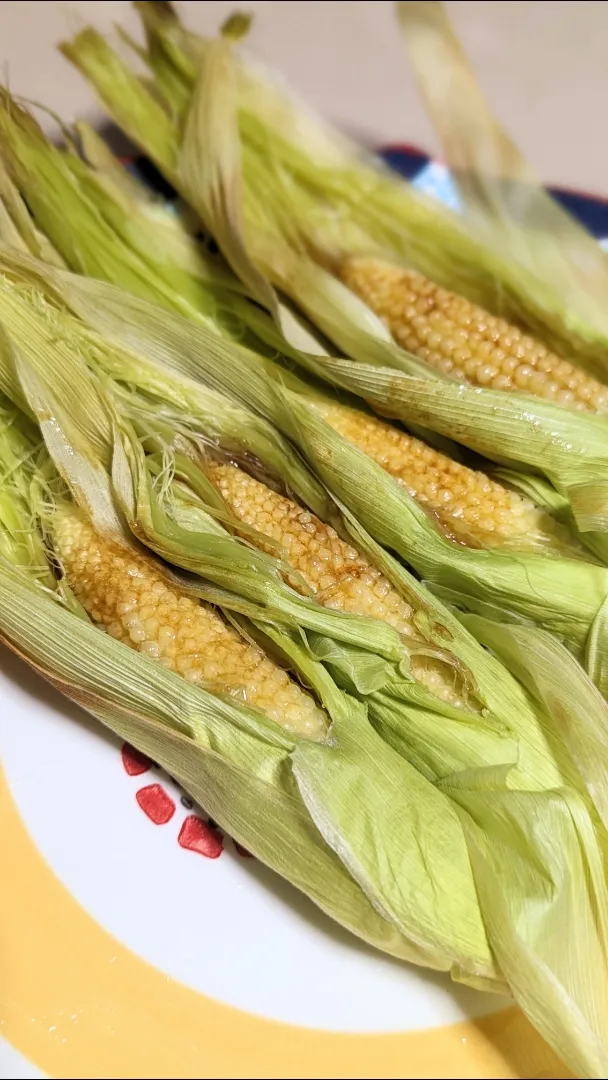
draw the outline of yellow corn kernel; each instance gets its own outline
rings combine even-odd
[[[327,725],[325,716],[312,697],[258,647],[247,642],[210,606],[180,593],[157,568],[153,560],[100,536],[77,508],[65,506],[57,511],[53,520],[54,546],[69,585],[93,621],[123,643],[155,659],[191,682],[234,697],[258,708],[287,730],[310,738],[323,739]]]
[[[374,567],[359,551],[340,538],[335,530],[290,499],[280,495],[233,464],[211,463],[207,468],[209,476],[237,518],[261,535],[258,546],[265,550],[263,535],[283,545],[289,564],[299,572],[322,605],[329,608],[380,619],[392,625],[399,633],[413,641],[421,640],[413,621],[414,611],[378,568]],[[463,704],[456,685],[457,679],[454,670],[441,661],[421,655],[412,657],[412,672],[417,680],[438,697],[457,707]],[[268,545],[265,549],[274,552],[274,547]]]
[[[383,321],[397,342],[405,349],[452,378],[488,388],[521,392],[545,398],[572,409],[604,412],[608,410],[608,387],[548,350],[544,345],[504,320],[493,316],[464,298],[439,287],[417,272],[370,257],[349,257],[341,266],[340,275],[344,283],[363,300]]]
[[[399,428],[361,411],[333,402],[314,402],[328,424],[380,465],[404,487],[412,497],[432,515],[445,535],[471,547],[499,547],[507,544],[520,548],[544,546],[551,548],[562,542],[563,530],[551,517],[527,499],[492,480],[482,473],[472,470],[430,447]]]
[[[258,532],[279,542],[284,548],[290,565],[300,573],[320,603],[325,606],[380,618],[388,622],[405,635],[412,635],[412,609],[377,568],[373,567],[357,550],[339,537],[335,530],[290,499],[274,491],[234,464],[212,463],[207,468],[210,477],[237,518]]]

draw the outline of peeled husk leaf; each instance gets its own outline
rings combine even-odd
[[[570,652],[551,635],[532,627],[500,624],[476,615],[463,615],[462,620],[480,642],[505,664],[554,720],[560,735],[574,761],[604,825],[608,830],[608,706],[580,665],[576,663]]]
[[[4,395],[0,395],[0,556],[17,566],[23,567],[46,588],[54,588],[54,582],[48,566],[44,544],[32,518],[30,507],[30,488],[34,471],[38,472],[43,485],[53,481],[53,470],[48,468],[48,462],[40,459],[40,436],[35,427]]]
[[[290,436],[328,487],[382,545],[397,552],[427,580],[460,593],[465,604],[492,596],[497,608],[518,613],[563,637],[579,655],[583,652],[589,630],[608,593],[608,571],[603,567],[579,561],[548,559],[540,555],[466,549],[443,538],[426,514],[388,474],[329,427],[315,408],[315,400],[281,387],[282,372],[248,351],[204,332],[185,321],[100,283],[51,273],[71,308],[120,347],[134,351],[154,363],[241,398]]]
[[[19,405],[24,397],[27,406],[39,423],[58,467],[73,490],[74,495],[102,532],[121,531],[109,487],[108,465],[116,456],[122,440],[122,464],[128,461],[132,493],[127,495],[128,484],[123,484],[122,512],[136,536],[167,560],[200,575],[226,591],[226,603],[231,592],[244,597],[257,606],[261,617],[307,628],[368,649],[398,663],[408,656],[397,632],[385,622],[325,609],[294,590],[283,581],[275,559],[223,531],[191,532],[167,516],[144,469],[133,433],[123,424],[121,437],[116,436],[117,420],[111,407],[70,342],[69,323],[63,325],[60,312],[40,310],[38,318],[6,283],[0,290],[0,313],[11,317],[3,323],[11,340],[0,363],[0,383]],[[70,400],[69,384],[80,387],[78,397],[86,425],[67,412],[47,374],[52,370],[54,383],[60,367],[66,388],[66,400]]]
[[[608,423],[604,417],[581,417],[564,409],[524,395],[511,395],[467,387],[429,375],[425,365],[388,343],[366,323],[361,303],[320,267],[314,266],[305,253],[290,248],[280,230],[262,226],[248,230],[248,244],[254,258],[273,282],[297,298],[314,322],[360,364],[325,356],[301,360],[306,367],[344,389],[364,397],[377,411],[438,432],[494,459],[542,471],[568,500],[577,526],[593,552],[608,559],[608,506],[608,481],[606,450],[608,443]],[[259,195],[253,211],[263,214],[272,201]],[[239,137],[233,125],[233,141]],[[390,367],[403,369],[391,374]],[[422,398],[430,404],[423,408]]]
[[[136,75],[109,45],[101,34],[90,26],[81,31],[72,42],[63,42],[60,47],[64,55],[92,79],[99,78],[96,88],[108,110],[115,118],[120,127],[138,144],[141,127],[145,130],[149,141],[148,150],[151,159],[163,166],[168,171],[176,172],[179,143],[171,115],[146,85],[145,80]]]
[[[50,144],[31,115],[13,101],[6,90],[0,93],[0,145],[15,182],[23,194],[38,225],[58,248],[69,265],[81,272],[102,278],[111,273],[118,284],[137,293],[142,293],[152,301],[170,306],[175,303],[174,292],[161,275],[142,258],[133,243],[127,243],[116,231],[129,228],[128,217],[133,205],[122,192],[122,203],[111,196],[120,194],[115,184],[104,197],[104,186],[98,182],[95,189],[95,202],[83,182],[88,179],[91,188],[94,184],[73,154],[64,153]],[[184,293],[180,309],[188,313],[199,309],[188,302],[188,282],[183,274],[176,277]],[[137,203],[130,226],[129,239],[137,240],[136,224],[142,209]],[[196,294],[202,316],[206,295],[203,289]],[[26,229],[26,220],[20,216],[18,223],[23,235]],[[28,243],[28,248],[34,256],[45,256]],[[103,216],[113,210],[111,225]]]
[[[360,707],[337,692],[322,695],[333,717],[330,741],[315,747],[291,739],[288,756],[283,742],[272,777],[290,775],[317,830],[385,920],[398,928],[407,941],[402,953],[477,985],[504,987],[488,950],[477,898],[485,884],[485,866],[473,861],[473,878],[464,837],[470,845],[468,817],[480,818],[491,851],[515,844],[521,858],[535,867],[544,860],[555,877],[565,879],[557,907],[549,901],[543,925],[554,925],[565,902],[570,919],[579,910],[588,948],[580,957],[580,964],[595,961],[593,986],[583,980],[579,966],[564,973],[560,958],[532,933],[527,946],[534,959],[509,974],[518,998],[555,1044],[560,1002],[565,1008],[572,997],[581,1022],[559,1034],[559,1045],[570,1061],[583,1062],[588,1075],[596,1075],[602,1052],[593,1046],[596,1004],[601,1001],[604,973],[604,942],[590,933],[589,910],[606,903],[596,878],[597,842],[588,818],[584,785],[565,747],[555,742],[550,715],[535,711],[526,695],[489,654],[482,651],[446,610],[443,616],[443,637],[452,635],[456,652],[471,660],[481,686],[508,715],[508,725],[446,715],[447,709],[435,714],[436,759],[454,770],[442,776],[434,761],[430,739],[433,718],[428,701],[406,702],[407,711],[418,708],[427,728],[418,728],[418,751],[425,743],[425,772],[408,758],[417,733],[408,731],[402,741],[385,737],[389,709],[395,734],[403,734],[406,712],[396,715],[402,685],[372,703],[373,728]],[[258,797],[259,777],[248,787],[240,757],[235,767],[213,731],[212,766],[205,773],[205,807],[243,843],[278,869],[276,850],[271,860],[259,840],[254,847],[243,823],[247,800]],[[202,797],[175,746],[182,739],[172,733],[169,748],[151,737],[149,726],[124,725],[124,712],[132,698],[131,685],[124,693],[124,672],[112,672],[121,690],[121,703],[108,714],[89,691],[71,693],[122,735],[162,762],[198,799]],[[493,933],[509,937],[523,928],[529,933],[529,878],[520,873],[520,862],[513,861],[515,874],[503,866],[503,920]],[[546,850],[547,836],[553,826],[554,790],[564,789],[563,800],[575,807],[586,844],[577,864],[570,858],[569,833],[562,828],[559,852]],[[540,955],[559,996],[554,1005],[543,986],[541,1000],[535,990]],[[34,643],[31,613],[26,613],[27,654],[47,647],[39,615]],[[385,554],[379,564],[397,579],[406,572]],[[440,733],[449,718],[450,737],[460,724],[461,739],[448,738],[443,755]],[[272,811],[279,819],[272,836],[273,851],[286,815],[275,811],[276,794],[273,789]],[[531,806],[540,824],[524,841],[515,839],[533,817]],[[237,798],[226,807],[226,795],[234,778],[243,786]],[[306,881],[306,891],[327,910],[327,897]],[[83,664],[88,652],[72,641],[69,654]],[[509,828],[505,830],[502,817],[489,808],[507,803]],[[428,596],[420,607],[436,618],[439,606]],[[0,567],[0,626],[4,633],[5,617]],[[17,377],[27,372],[27,361],[16,360]],[[116,650],[126,653],[123,647],[88,628]],[[52,637],[67,643],[70,637],[53,627]],[[345,511],[354,535],[363,532]],[[424,589],[412,582],[410,588],[424,599]],[[238,729],[251,735],[245,718]],[[97,654],[97,680],[104,671]],[[587,884],[587,865],[596,895]],[[156,672],[153,662],[137,657]],[[164,691],[162,705],[173,699]],[[33,395],[26,377],[26,394]],[[574,864],[577,879],[569,877]]]
[[[602,417],[571,412],[545,400],[451,383],[437,384],[432,381],[365,365],[352,365],[347,361],[329,358],[323,362],[339,382],[358,392],[382,414],[424,425],[463,444],[500,464],[523,465],[542,473],[567,501],[582,537],[598,548],[607,543],[604,533],[608,533],[608,421]]]
[[[527,726],[523,715],[517,711],[510,719],[519,734],[521,750],[514,760],[513,743],[506,731],[488,725],[482,740],[474,745],[479,756],[468,770],[462,761],[456,773],[441,778],[441,788],[449,795],[453,809],[460,814],[475,869],[475,882],[496,949],[505,954],[516,996],[537,1025],[581,1075],[600,1076],[606,1068],[600,1021],[606,1000],[605,927],[605,895],[598,845],[585,800],[585,786],[548,716]],[[338,472],[338,493],[346,504],[362,511],[362,490],[378,492],[378,501],[372,498],[364,525],[373,517],[372,533],[377,536],[379,504],[389,493],[389,487],[373,488],[379,472],[361,470],[361,456],[349,460],[342,444],[318,426],[313,404],[292,390],[273,391],[259,379],[254,384],[261,389],[258,407],[292,437],[335,491],[334,473]],[[337,837],[343,826],[339,784],[349,784],[350,747],[344,744],[340,770],[319,765],[314,746],[300,756],[300,776],[306,804],[326,836]],[[425,559],[437,569],[444,556],[408,501],[407,543],[389,545],[402,553],[407,545],[423,561],[423,547],[432,549]],[[587,950],[556,954],[556,945],[566,931],[574,943],[571,925],[565,926],[563,911],[579,911]],[[186,359],[169,339],[165,324],[161,346],[154,344],[155,357],[171,355],[179,369],[196,375],[191,347]],[[499,580],[508,563],[485,558],[477,561],[479,593],[484,597],[492,571]],[[599,595],[581,618],[579,649],[605,594],[602,568],[594,568]],[[394,517],[396,493],[390,488],[389,506],[381,508],[381,527],[393,541],[405,520]],[[430,732],[433,720],[421,712],[419,746],[426,749],[425,769],[437,767],[423,734]],[[458,557],[458,567],[451,566],[447,575],[457,592],[473,571]],[[330,778],[337,801],[317,805],[321,773]],[[535,563],[520,558],[509,564],[513,582],[520,571],[527,584]],[[347,861],[358,880],[364,880],[373,864],[355,859],[347,848]],[[131,321],[123,340],[141,347],[143,332]],[[456,765],[467,744],[465,737],[450,742],[451,761]],[[541,934],[529,916],[531,897],[543,915]],[[381,732],[388,714],[374,702],[376,728]],[[534,599],[535,615],[552,598],[548,578],[541,603]],[[409,746],[394,739],[392,752],[407,754]],[[491,745],[495,748],[489,766],[478,766]],[[206,375],[217,386],[218,373],[209,362]],[[245,356],[239,353],[234,366],[242,373],[246,368]],[[576,602],[581,581],[574,584],[567,604]],[[590,598],[591,577],[587,578],[584,605]],[[587,520],[600,521],[596,504]],[[577,622],[562,610],[563,624]],[[481,662],[482,682],[491,678]],[[535,588],[543,578],[539,562]],[[568,1004],[572,1001],[572,1023],[568,1023]],[[481,587],[483,565],[488,578]],[[353,489],[357,482],[360,489],[358,500]],[[547,890],[547,881],[554,883],[553,892]],[[466,638],[460,649],[471,648]],[[227,382],[240,376],[230,373]],[[500,889],[500,908],[495,894]]]
[[[515,304],[520,304],[524,313],[567,354],[574,349],[600,379],[608,376],[608,326],[605,298],[608,287],[608,258],[592,236],[546,192],[509,136],[494,118],[453,29],[444,4],[423,1],[396,4],[408,54],[422,94],[460,192],[468,225],[490,251],[494,249],[496,265]]]
[[[437,432],[499,461],[543,471],[552,484],[568,499],[573,519],[592,553],[608,560],[608,477],[605,448],[608,443],[608,421],[594,417],[583,417],[535,398],[464,387],[429,376],[424,364],[410,357],[368,326],[365,306],[321,268],[316,266],[300,251],[292,250],[278,229],[250,229],[245,242],[240,193],[239,139],[237,113],[238,65],[227,41],[217,42],[219,61],[214,61],[214,47],[208,45],[192,101],[189,123],[180,152],[180,159],[193,187],[203,146],[206,170],[214,177],[214,186],[227,195],[216,203],[204,180],[196,188],[197,207],[206,209],[207,224],[221,244],[227,243],[226,254],[246,284],[252,272],[243,252],[250,249],[256,262],[276,285],[293,294],[325,332],[365,365],[316,354],[299,358],[305,367],[344,389],[361,395],[378,411]],[[281,331],[289,339],[289,330],[279,316],[276,297],[261,293],[253,293],[274,315]],[[214,120],[217,100],[222,102],[224,124],[218,133]],[[581,442],[601,445],[595,453],[586,449],[584,459],[578,452]],[[256,206],[263,213],[270,200],[259,198]],[[406,369],[392,374],[389,365]],[[443,415],[436,417],[435,403]],[[548,440],[551,455],[545,453]]]
[[[276,307],[276,301],[266,280],[250,259],[242,239],[240,192],[230,182],[230,178],[240,172],[239,142],[223,138],[224,129],[233,127],[234,94],[230,94],[230,81],[235,79],[232,62],[232,46],[228,40],[221,38],[209,44],[201,64],[187,114],[186,124],[178,162],[179,187],[186,199],[200,215],[208,231],[216,240],[224,255],[253,298],[266,307]],[[217,82],[228,83],[228,93],[219,95],[214,92]],[[208,153],[207,137],[217,147],[221,157]]]
[[[169,771],[215,820],[248,850],[304,892],[328,914],[369,943],[402,958],[428,965],[432,959],[402,938],[395,925],[386,921],[377,911],[315,828],[298,792],[290,761],[295,742],[260,715],[215,698],[116,642],[26,585],[4,562],[0,566],[0,635],[4,641],[61,691]]]
[[[461,687],[464,700],[475,698],[475,683],[464,663],[451,653],[442,635],[441,614],[424,617],[424,607],[407,578],[396,581],[396,587],[415,608],[418,640],[404,643],[385,622],[332,612],[288,589],[282,581],[297,579],[284,552],[275,549],[279,561],[257,551],[254,530],[245,531],[246,546],[226,532],[226,527],[243,536],[243,527],[232,516],[191,458],[172,446],[173,433],[165,444],[157,433],[169,427],[187,437],[212,434],[229,439],[229,449],[254,447],[282,481],[295,488],[303,501],[334,522],[347,540],[351,538],[339,512],[288,445],[265,423],[213,392],[172,376],[131,355],[116,352],[57,310],[39,306],[38,319],[50,318],[51,340],[62,343],[61,353],[53,358],[67,385],[74,365],[74,383],[80,385],[80,401],[92,401],[86,413],[91,419],[99,412],[105,425],[95,432],[98,443],[108,443],[99,459],[92,440],[87,445],[48,387],[43,390],[36,322],[26,308],[12,318],[29,350],[35,370],[21,355],[7,365],[8,377],[15,376],[18,394],[25,391],[28,404],[38,418],[58,465],[77,499],[101,531],[121,533],[120,523],[111,518],[112,500],[103,461],[112,460],[112,479],[121,514],[133,534],[168,561],[204,579],[188,582],[188,587],[211,602],[265,623],[270,619],[305,631],[311,654],[326,663],[360,694],[371,694],[387,682],[397,687],[403,702],[421,691],[409,673],[411,655],[432,656]],[[108,370],[132,387],[142,381],[161,406],[136,398],[137,434],[132,422],[117,418],[117,407],[133,408],[134,393],[120,392],[114,403],[105,396],[111,384],[96,385],[82,368],[82,356],[93,366]],[[174,483],[190,488],[187,516],[175,513]],[[175,408],[161,420],[166,387],[175,404],[184,394],[189,412],[181,417]],[[170,465],[173,480],[169,489],[162,480]],[[113,435],[106,431],[106,412],[112,419]],[[431,709],[441,704],[428,694]],[[371,563],[379,561],[376,552],[371,552]],[[139,439],[149,447],[144,455]]]
[[[368,724],[364,707],[331,686],[331,680],[306,659],[303,670],[326,704],[333,722],[327,760],[319,758],[319,776],[315,781],[317,814],[321,809],[325,773],[346,756],[358,775],[357,790],[339,799],[335,789],[327,794],[333,811],[343,802],[346,815],[338,837],[326,820],[317,832],[300,799],[298,775],[300,743],[255,710],[236,706],[188,683],[67,612],[55,599],[41,592],[34,577],[24,578],[4,560],[0,561],[0,636],[59,688],[168,769],[236,839],[312,897],[320,906],[368,941],[409,960],[443,970],[462,965],[501,986],[487,948],[461,826],[448,800],[384,743]],[[270,636],[293,661],[302,653],[297,644],[274,629]],[[433,910],[419,903],[411,886],[414,880],[435,899]],[[344,869],[352,861],[359,869],[360,892]],[[394,788],[395,802],[388,803],[382,791],[387,782]],[[457,880],[457,896],[440,883]],[[430,813],[420,816],[421,799],[427,798]],[[432,867],[424,853],[427,846],[435,853]],[[287,867],[290,837],[294,855]],[[364,790],[369,783],[373,807]],[[52,508],[44,511],[52,526]],[[404,941],[394,927],[409,935]]]
[[[226,603],[230,606],[227,590],[234,589],[239,581],[239,592],[251,602],[258,605],[271,586],[268,580],[269,557],[239,546],[213,519],[214,509],[211,505],[202,508],[212,518],[205,533],[194,534],[169,518],[133,434],[124,422],[120,422],[112,449],[114,484],[121,493],[121,509],[138,535],[172,562],[198,572],[224,590]],[[447,647],[459,660],[464,670],[474,671],[483,696],[492,695],[491,711],[507,719],[512,711],[521,711],[522,705],[512,710],[509,696],[512,690],[510,681],[497,692],[497,672],[493,669],[484,675],[485,653],[473,644],[469,636],[458,632],[458,622],[452,619],[450,629],[446,627],[447,612],[431,598],[409,575],[384,553],[358,525],[347,511],[343,510],[344,528],[354,541],[402,592],[417,612],[417,623],[423,635],[439,649]],[[309,422],[311,430],[323,434],[327,427],[308,402],[268,384],[269,401],[273,397],[296,422],[297,429],[306,434],[305,422]],[[295,625],[312,625],[320,633],[338,625],[332,612],[322,611],[298,597],[299,608]],[[341,457],[356,472],[361,455],[357,450],[351,458],[351,447],[328,428],[336,444],[329,443],[339,473]],[[428,518],[413,502],[412,518],[420,530],[420,546],[427,551],[430,535],[436,536],[440,551],[451,545],[433,532],[428,534]],[[360,647],[370,648],[374,639],[361,634],[349,636],[338,631],[329,636]],[[179,329],[190,328],[188,323],[180,323],[167,334],[167,339],[179,350]],[[385,481],[385,473],[364,457],[370,477],[380,476]],[[63,428],[70,442],[71,418],[63,417]],[[247,571],[252,562],[257,566],[256,579],[251,583]],[[542,738],[534,752],[540,761],[544,755]],[[360,500],[364,491],[375,495],[372,483],[360,489]],[[274,607],[275,617],[281,618],[282,598]],[[394,507],[389,501],[384,519],[389,519]],[[91,382],[88,396],[100,393]],[[376,489],[378,501],[385,497],[381,487]],[[220,370],[236,372],[224,362]],[[121,327],[128,327],[127,317],[120,319]],[[501,700],[501,693],[507,694],[508,707]],[[602,576],[603,568],[588,567]],[[133,369],[126,368],[125,378],[130,378]],[[400,498],[400,489],[393,483],[392,488]],[[50,395],[44,407],[50,413]],[[353,617],[353,626],[359,626],[361,620]],[[552,566],[550,561],[542,560],[542,566]],[[88,291],[94,283],[84,281]],[[95,309],[99,312],[103,308],[96,302]],[[278,588],[279,582],[275,577],[274,588]],[[382,647],[374,650],[382,655]],[[366,629],[371,624],[363,620]],[[30,319],[29,334],[33,325]]]
[[[63,154],[49,144],[31,119],[9,98],[4,103],[3,121],[10,144],[7,150],[18,156],[13,166],[27,194],[72,265],[80,271],[101,272],[118,284],[124,284],[137,294],[179,311],[213,330],[220,311],[227,312],[227,307],[215,307],[215,297],[239,279],[222,274],[221,267],[206,263],[201,250],[170,214],[165,212],[163,223],[140,210],[149,200],[132,196],[133,179],[124,187],[114,177],[121,169],[114,161],[107,165],[107,153],[96,136],[94,155],[98,161],[101,152],[102,182],[71,154]],[[334,361],[314,346],[316,354],[314,358],[291,348],[292,355],[314,373],[362,394],[367,391],[366,381],[375,378],[346,361]],[[272,348],[289,347],[279,328],[271,335],[271,321],[258,309],[233,292],[230,303],[234,313],[233,330],[243,338],[252,331],[264,338]],[[602,489],[586,483],[575,488],[580,520],[588,527],[601,522],[604,498]],[[314,295],[333,323],[339,306],[333,293],[336,288],[360,306],[360,302],[326,273],[321,283],[333,285],[324,301],[322,288],[316,288]],[[53,179],[50,204],[41,198],[39,187],[29,179],[35,173],[26,167],[29,154],[38,174],[40,163]],[[387,372],[379,370],[372,400],[379,411],[387,411],[390,391],[383,392],[383,379]],[[605,556],[606,541],[587,532],[583,541],[596,555]],[[78,245],[69,244],[70,230],[65,228],[65,217],[73,207],[78,211],[73,225],[78,229]],[[360,355],[371,355],[377,363],[390,361],[369,333],[363,332],[374,348]],[[130,247],[130,258],[123,262],[122,253],[125,241]],[[131,272],[140,258],[146,262],[135,275]],[[77,228],[81,217],[86,214],[87,229]],[[98,259],[110,246],[114,257]],[[112,244],[108,227],[119,233]],[[454,443],[441,447],[454,455]],[[292,256],[294,267],[306,264]],[[433,445],[445,437],[434,433]],[[355,320],[350,335],[359,333]],[[192,292],[190,274],[196,273]],[[216,327],[224,333],[225,320]],[[312,267],[313,275],[319,275],[319,268]],[[61,216],[56,212],[61,201]],[[516,403],[511,402],[511,417]],[[238,220],[233,227],[239,232]]]
[[[605,952],[607,917],[604,864],[590,820],[577,794],[567,789],[543,793],[497,790],[493,770],[457,774],[440,785],[460,809],[480,900],[492,949],[506,974],[513,995],[537,1028],[578,1077],[601,1077],[606,1068],[605,1019],[608,1003],[608,971]],[[577,911],[577,932],[574,936],[567,911]],[[537,918],[529,918],[533,909]]]

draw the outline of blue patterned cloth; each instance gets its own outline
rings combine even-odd
[[[436,198],[451,209],[456,211],[460,210],[460,200],[456,186],[447,167],[436,161],[429,161],[412,180],[413,186]]]
[[[454,210],[459,210],[459,199],[456,187],[446,166],[410,148],[393,147],[384,151],[382,155],[390,166],[410,180],[416,187],[436,197],[442,202]],[[598,239],[604,248],[608,249],[608,200],[557,188],[549,188],[551,194]]]

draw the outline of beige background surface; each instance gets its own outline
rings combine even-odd
[[[447,5],[495,110],[544,179],[608,194],[608,140],[605,117],[608,94],[608,2],[527,2],[452,2]],[[267,62],[279,66],[310,102],[353,132],[373,142],[408,141],[432,149],[436,143],[417,98],[395,28],[391,2],[369,2],[238,2],[186,2],[180,5],[192,26],[211,32],[227,14],[239,7],[257,13],[250,45]],[[0,2],[0,57],[12,90],[44,102],[68,120],[78,115],[98,116],[91,94],[81,78],[53,49],[56,41],[90,21],[107,31],[119,20],[134,31],[138,21],[127,2],[30,2]]]

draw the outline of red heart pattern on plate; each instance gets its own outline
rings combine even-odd
[[[207,858],[215,859],[219,857],[223,850],[223,837],[217,828],[213,828],[199,817],[195,815],[188,815],[183,823],[178,836],[178,842],[181,847],[199,854]]]
[[[122,764],[128,776],[135,776],[143,774],[151,768],[153,763],[148,757],[125,742],[121,749]]]
[[[160,784],[154,783],[140,789],[136,793],[136,799],[138,804],[150,820],[157,825],[166,824],[174,815],[177,805]]]
[[[207,821],[195,814],[189,813],[183,821],[177,839],[180,847],[211,859],[218,859],[224,849],[224,836],[212,820]],[[175,801],[160,783],[156,782],[140,788],[136,793],[136,801],[151,822],[157,825],[167,824],[174,816],[177,808]],[[121,749],[121,758],[123,767],[128,776],[139,776],[154,768],[158,768],[155,762],[129,744],[124,743]],[[242,858],[252,858],[251,853],[237,842],[233,840],[235,852]],[[184,795],[180,801],[186,810],[193,809],[193,801]]]

